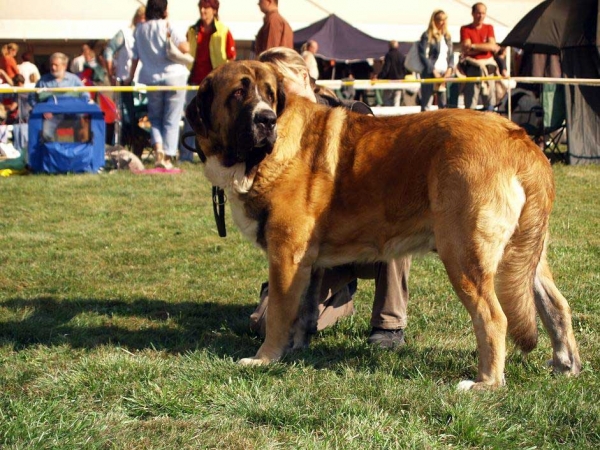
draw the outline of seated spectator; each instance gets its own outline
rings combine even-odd
[[[24,52],[21,57],[23,62],[20,64],[18,66],[20,73],[24,78],[24,87],[34,87],[36,83],[41,77],[38,67],[34,63],[33,55],[29,52]]]
[[[12,85],[12,80],[14,76],[20,73],[16,61],[16,57],[18,50],[18,45],[14,43],[10,43],[3,46],[1,50],[0,61],[0,82]]]
[[[27,122],[28,117],[32,107],[28,103],[28,94],[24,93],[10,93],[0,95],[0,101],[4,106],[7,113],[6,123],[11,124]],[[18,74],[13,77],[13,86],[18,87],[25,87],[25,80],[22,74]]]
[[[50,73],[44,74],[36,84],[35,88],[57,88],[80,87],[84,86],[80,78],[71,73],[67,72],[68,57],[62,53],[58,52],[51,55],[49,60],[50,66]],[[90,97],[89,92],[60,93],[58,94],[48,92],[39,94],[33,93],[29,94],[29,103],[32,107],[38,102],[43,102],[54,96],[60,96],[69,95],[80,96],[89,101]],[[52,113],[44,113],[44,127],[43,134],[46,139],[53,140],[54,132],[58,124],[53,118]]]

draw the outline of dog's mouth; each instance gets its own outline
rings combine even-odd
[[[253,113],[250,120],[241,118],[236,125],[237,132],[234,145],[229,150],[225,156],[224,163],[227,167],[239,163],[245,163],[247,172],[260,163],[266,156],[272,152],[277,137],[276,116],[272,110],[268,109],[263,110]]]

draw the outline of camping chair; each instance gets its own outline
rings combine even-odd
[[[520,125],[535,142],[539,144],[551,161],[567,161],[568,153],[562,151],[559,145],[566,129],[566,107],[564,85],[545,84],[541,86],[539,99],[533,91],[521,88],[514,89],[511,93],[511,120]],[[506,97],[497,107],[497,112],[503,115],[508,115],[508,102]]]
[[[544,84],[542,88],[541,103],[543,110],[543,125],[539,136],[543,141],[543,147],[544,151],[552,161],[558,160],[566,163],[568,158],[568,152],[563,152],[559,146],[566,129],[566,106],[564,85]]]

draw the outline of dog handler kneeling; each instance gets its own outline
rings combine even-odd
[[[404,329],[407,325],[408,278],[411,262],[411,257],[393,259],[389,263],[351,264],[339,266],[324,270],[319,300],[319,315],[317,323],[317,331],[321,330],[336,323],[340,318],[352,315],[354,310],[352,295],[356,292],[357,279],[375,279],[375,295],[371,319],[371,332],[367,342],[386,348],[391,348],[404,345]],[[284,85],[286,92],[301,95],[316,103],[324,104],[334,107],[341,106],[363,114],[372,114],[370,108],[362,102],[354,102],[342,103],[336,96],[314,85],[314,81],[310,79],[304,59],[294,50],[282,47],[276,47],[259,54],[259,61],[274,63],[285,77]],[[268,283],[263,283],[260,294],[260,303],[250,318],[250,328],[264,338],[266,323],[266,313],[268,306]]]

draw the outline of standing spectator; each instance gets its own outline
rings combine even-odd
[[[406,75],[406,70],[404,66],[405,56],[400,52],[398,43],[395,39],[389,42],[389,49],[385,56],[383,66],[378,77],[379,79],[396,80],[404,79]],[[383,93],[383,106],[400,106],[402,90],[398,89],[385,89]]]
[[[447,16],[445,12],[441,10],[435,10],[431,16],[428,28],[421,37],[419,44],[419,55],[424,67],[421,77],[425,79],[430,78],[443,78],[448,77],[452,74],[454,63],[452,43],[451,36],[447,27]],[[423,83],[421,86],[421,111],[427,110],[435,89],[437,86],[437,104],[440,109],[446,107],[446,98],[445,89],[438,85]]]
[[[235,42],[228,27],[218,20],[219,0],[200,0],[198,4],[200,12],[200,19],[187,30],[187,40],[190,47],[190,53],[195,56],[188,82],[189,85],[199,85],[212,70],[221,65],[236,58],[236,51]],[[180,144],[179,148],[180,160],[192,162],[194,153],[186,149]],[[187,91],[186,102],[187,104],[195,97],[196,91]],[[192,130],[188,122],[184,120],[184,134]]]
[[[84,71],[86,67],[94,68],[97,64],[96,56],[90,45],[86,43],[82,45],[82,53],[78,56],[73,59],[69,67],[69,71],[75,74],[79,74]]]
[[[0,94],[0,100],[6,109],[7,115],[6,124],[13,125],[13,144],[16,149],[21,151],[27,148],[28,134],[28,121],[29,115],[32,109],[28,102],[28,93],[9,93],[7,94]],[[18,87],[25,87],[25,79],[22,74],[17,74],[13,79],[13,86]]]
[[[18,45],[15,43],[10,43],[3,46],[1,50],[0,61],[0,81],[8,84],[12,85],[14,76],[20,73],[17,64],[16,60],[16,56],[18,51]]]
[[[27,122],[31,107],[28,103],[28,93],[8,93],[6,94],[0,94],[1,103],[4,105],[7,115],[6,124],[14,124],[23,122]],[[13,79],[13,86],[18,87],[25,87],[25,80],[22,74],[17,74]]]
[[[318,45],[317,41],[313,40],[309,40],[301,47],[301,55],[305,61],[308,68],[309,74],[314,80],[319,79],[319,69],[317,61],[315,56],[318,50]]]
[[[80,78],[71,73],[67,72],[68,58],[64,53],[56,52],[51,55],[49,59],[50,73],[44,74],[36,84],[35,88],[51,88],[80,87],[84,86]],[[32,107],[38,102],[43,102],[56,94],[47,92],[38,94],[34,93],[29,94],[29,103]],[[73,93],[71,95],[84,97],[87,101],[90,99],[89,93],[85,92]],[[68,94],[58,94],[61,95],[70,95]]]
[[[106,67],[111,85],[115,86],[124,85],[124,81],[128,79],[130,75],[133,55],[134,35],[134,31],[137,25],[145,21],[145,14],[146,8],[141,5],[136,11],[130,25],[118,31],[108,43],[104,52],[104,56],[106,63]],[[130,144],[133,137],[135,120],[134,101],[132,92],[121,92],[120,99],[122,128],[120,138],[121,145],[125,145]],[[138,72],[141,67],[138,63]]]
[[[34,63],[33,55],[29,52],[24,52],[21,57],[23,61],[18,67],[21,75],[23,75],[24,79],[24,87],[34,87],[36,83],[41,77],[38,67]]]
[[[382,262],[349,264],[323,269],[323,278],[319,295],[319,315],[316,329],[321,330],[336,323],[342,317],[352,315],[354,311],[352,296],[356,290],[358,278],[375,280],[375,292],[371,320],[372,327],[368,343],[385,348],[399,347],[405,344],[404,329],[407,325],[408,281],[411,260],[411,256],[392,260],[387,263]],[[274,63],[284,78],[285,92],[302,96],[313,102],[334,107],[343,107],[365,115],[373,113],[364,103],[356,101],[341,102],[332,92],[316,86],[308,74],[308,69],[302,57],[296,52],[287,48],[274,48],[259,55],[259,61]],[[268,304],[268,285],[266,282],[261,289],[261,300],[258,307],[251,316],[251,329],[263,335],[267,317],[266,312]]]
[[[151,86],[184,86],[189,75],[188,69],[182,64],[174,62],[167,58],[166,45],[169,38],[184,53],[189,53],[189,45],[183,34],[172,28],[167,21],[168,13],[168,0],[148,0],[146,7],[146,21],[137,26],[134,33],[133,60],[128,83],[133,77],[140,59],[143,64],[139,74],[139,82]],[[149,90],[147,95],[148,101],[148,117],[151,123],[151,141],[156,155],[155,166],[169,169],[173,167],[172,162],[177,154],[180,127],[186,92],[182,90],[154,91]]]
[[[494,29],[492,25],[484,23],[487,11],[487,7],[482,3],[475,3],[472,7],[473,23],[461,27],[460,32],[462,54],[465,60],[465,75],[469,77],[486,76],[493,74],[497,67],[493,55],[500,50],[495,38]],[[485,81],[480,83],[466,83],[463,90],[464,96],[465,108],[473,109],[477,107],[481,95],[484,108],[491,110],[495,104],[495,96],[494,83]]]
[[[264,15],[264,22],[257,35],[255,41],[255,53],[257,57],[264,51],[270,48],[282,46],[284,47],[293,48],[293,32],[291,27],[287,21],[281,16],[278,10],[278,0],[259,0],[258,5],[260,10]]]
[[[35,88],[51,88],[80,87],[84,86],[80,78],[71,73],[67,72],[68,58],[65,54],[58,52],[51,55],[49,60],[50,68],[50,73],[44,74],[36,84]],[[43,130],[43,134],[44,138],[50,141],[54,140],[54,134],[59,122],[51,113],[44,113]],[[36,93],[29,94],[29,103],[32,107],[38,102],[43,102],[56,95],[50,92],[36,94]],[[79,92],[81,93],[62,94],[57,95],[71,95],[80,96],[89,101],[90,97],[88,92]]]

